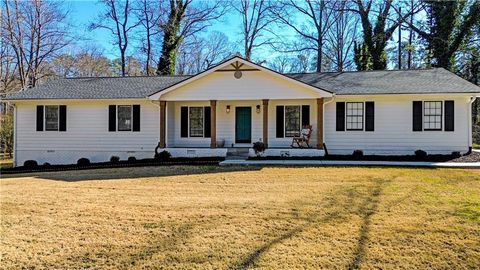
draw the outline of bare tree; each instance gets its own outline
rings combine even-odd
[[[115,43],[118,47],[120,53],[121,67],[121,75],[125,77],[126,71],[126,53],[129,42],[129,36],[134,28],[138,26],[140,22],[129,22],[129,17],[134,14],[132,13],[133,8],[130,4],[129,0],[121,1],[123,0],[100,0],[107,8],[107,12],[100,17],[97,22],[92,23],[89,28],[93,30],[101,28],[110,31],[115,40]],[[113,25],[108,24],[113,22]]]
[[[152,58],[153,54],[152,49],[152,42],[155,36],[156,36],[161,32],[158,26],[162,24],[161,19],[163,10],[161,10],[161,5],[156,5],[154,1],[144,0],[138,0],[135,10],[140,23],[144,31],[142,35],[142,52],[146,54],[145,67],[145,72],[147,76],[151,75],[153,73],[151,67]]]
[[[278,19],[279,23],[288,27],[294,31],[300,38],[292,44],[282,44],[288,48],[282,51],[301,53],[307,51],[314,51],[316,54],[316,71],[321,73],[323,61],[325,37],[333,23],[334,19],[334,9],[327,6],[335,3],[322,0],[300,1],[292,0],[278,1],[273,10],[273,12]],[[290,14],[297,14],[302,16],[302,20],[299,20]]]
[[[296,60],[286,54],[282,54],[282,55],[275,57],[274,60],[269,63],[269,67],[274,70],[280,73],[287,73],[291,71],[293,62]]]
[[[182,0],[169,0],[167,6],[162,8],[167,10],[168,15],[161,27],[163,34],[163,38],[161,54],[157,67],[157,74],[170,75],[175,74],[175,68],[178,49],[183,40],[204,30],[210,25],[212,21],[219,19],[226,11],[226,7],[221,0],[204,1]]]
[[[6,40],[0,37],[0,95],[10,92],[16,89],[19,85],[19,81],[17,75],[17,65],[15,61],[15,56],[13,51],[11,47],[6,44]]]
[[[358,34],[357,30],[359,21],[357,16],[346,9],[351,2],[343,1],[332,3],[334,4],[330,7],[335,10],[332,20],[333,24],[327,32],[325,39],[325,56],[333,65],[332,69],[340,72],[342,71],[351,69],[354,62],[353,59],[353,51],[355,39],[356,39]]]
[[[194,36],[185,41],[180,45],[178,54],[177,65],[177,74],[195,74],[205,70],[217,64],[232,55],[233,46],[229,41],[227,36],[220,32],[212,32],[206,38]]]
[[[272,23],[276,19],[271,14],[271,2],[267,0],[242,0],[240,1],[233,1],[233,7],[242,17],[242,27],[244,56],[247,60],[251,60],[253,50],[265,45],[272,44],[272,39],[265,36],[265,33],[271,32],[270,29]]]
[[[6,44],[12,48],[15,59],[16,72],[22,89],[28,86],[35,86],[38,81],[44,77],[51,74],[45,69],[47,61],[51,60],[54,55],[70,43],[66,29],[65,19],[68,13],[58,8],[56,3],[48,1],[32,1],[4,0],[0,21],[2,43]]]

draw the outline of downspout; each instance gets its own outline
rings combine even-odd
[[[148,98],[152,104],[155,104],[159,109],[159,113],[157,114],[158,118],[159,128],[159,133],[158,142],[159,142],[157,146],[157,148],[160,144],[160,124],[161,126],[160,121],[160,101],[158,100],[154,100],[150,99],[147,96],[147,100]],[[166,122],[165,124],[167,124]]]
[[[325,143],[326,139],[325,132],[326,127],[325,118],[326,113],[325,106],[326,105],[334,101],[336,96],[335,93],[333,93],[331,99],[323,103],[323,120],[322,118],[323,124],[323,128],[324,126],[322,133],[323,133],[323,137],[324,143],[323,141],[324,146],[325,154],[328,154],[328,151]]]
[[[477,96],[472,96],[468,102],[468,130],[467,134],[468,138],[467,143],[468,141],[468,150],[467,154],[470,154],[472,151],[473,146],[472,135],[473,132],[472,127],[472,103],[476,100]]]
[[[12,103],[11,105],[14,109],[13,118],[14,116],[13,123],[14,124],[13,131],[13,163],[13,167],[16,167],[17,165],[17,126],[17,107],[16,105]]]

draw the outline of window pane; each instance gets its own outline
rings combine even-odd
[[[129,105],[125,106],[118,106],[118,131],[131,131],[131,127],[132,121],[131,119],[132,115],[132,107]]]
[[[57,106],[45,106],[45,130],[50,131],[58,131],[58,121],[59,123],[58,116],[59,118],[58,109],[59,107]]]
[[[363,109],[364,103],[362,102],[348,102],[347,104],[346,102],[347,110],[346,118],[347,124],[347,130],[362,130],[363,128],[363,114],[364,110]]]
[[[203,114],[203,107],[190,107],[189,110],[190,130],[190,137],[203,137],[204,135],[204,131],[203,123],[204,125]]]
[[[425,101],[424,104],[424,129],[427,130],[441,130],[442,128],[442,102],[440,101]]]
[[[298,136],[301,128],[300,111],[300,106],[285,106],[285,136],[288,137]]]

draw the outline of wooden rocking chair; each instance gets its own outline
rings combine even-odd
[[[312,126],[310,125],[304,125],[299,135],[292,138],[291,148],[304,148],[304,144],[305,145],[309,148],[311,147],[310,144],[309,144],[312,132]]]

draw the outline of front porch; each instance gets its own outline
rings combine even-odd
[[[271,100],[267,99],[257,100],[236,100],[172,101],[159,101],[160,113],[160,137],[159,144],[160,150],[168,150],[175,157],[227,157],[228,149],[237,148],[248,148],[248,156],[256,156],[252,148],[252,144],[259,141],[264,143],[268,149],[261,155],[268,156],[323,156],[323,98],[305,99]],[[312,126],[312,132],[310,142],[310,148],[291,148],[293,136],[298,135],[302,126],[307,124]]]

